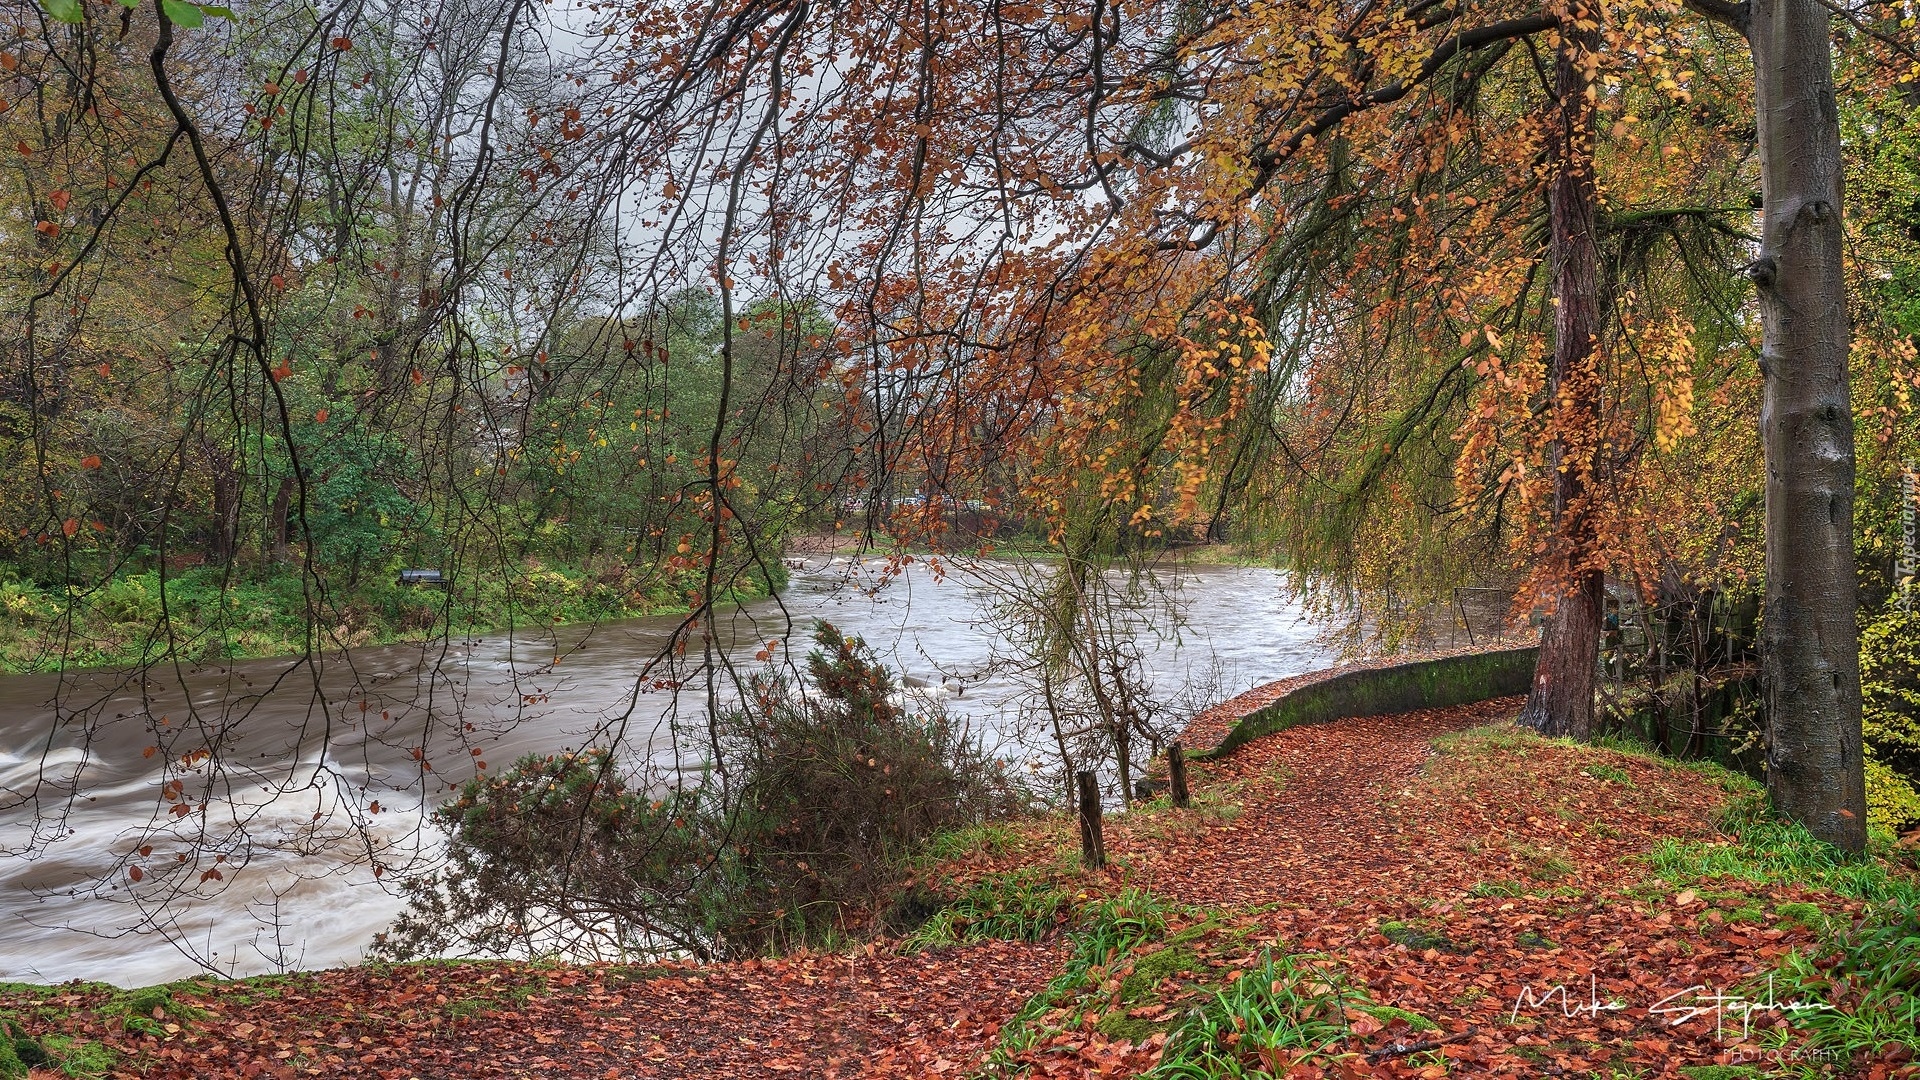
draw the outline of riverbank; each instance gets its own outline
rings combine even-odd
[[[1752,782],[1722,770],[1659,759],[1631,747],[1591,747],[1541,739],[1511,725],[1518,698],[1307,725],[1255,739],[1224,759],[1194,763],[1191,810],[1156,801],[1107,820],[1108,869],[1083,872],[1072,820],[1051,817],[971,829],[941,842],[914,882],[943,900],[913,932],[831,952],[701,966],[427,963],[118,991],[95,985],[0,988],[0,1010],[32,1045],[75,1064],[68,1075],[421,1077],[1130,1076],[1588,1076],[1607,1077],[1914,1076],[1911,1016],[1890,1024],[1885,979],[1911,978],[1899,933],[1920,934],[1913,863],[1894,851],[1850,861],[1765,818]],[[1892,959],[1873,950],[1892,926]]]
[[[461,571],[444,587],[398,585],[392,572],[364,575],[359,581],[320,590],[292,566],[266,575],[228,575],[218,567],[201,566],[170,573],[163,589],[158,571],[123,575],[92,589],[69,593],[19,580],[0,581],[0,675],[147,664],[169,654],[186,663],[292,656],[314,648],[332,650],[501,632],[509,626],[559,627],[617,619],[687,613],[687,591],[702,584],[685,571],[666,571],[609,561],[590,567],[529,559],[512,565]],[[775,560],[768,575],[743,575],[721,597],[724,604],[755,600],[786,583],[786,567]]]
[[[367,574],[351,584],[331,583],[322,593],[292,565],[271,573],[235,573],[204,565],[171,571],[163,589],[158,571],[124,574],[96,587],[71,591],[17,579],[0,579],[0,676],[139,665],[167,655],[190,664],[299,655],[312,647],[335,649],[417,642],[444,635],[463,637],[502,632],[510,626],[563,627],[609,620],[686,614],[688,591],[704,584],[694,574],[602,560],[590,566],[530,558],[507,567],[471,568],[455,574],[448,589],[398,585],[391,571]],[[788,542],[785,557],[888,556],[853,533],[802,533]],[[1196,566],[1263,567],[1274,563],[1235,545],[1190,545],[1165,553]],[[769,574],[746,573],[719,600],[726,605],[761,599],[787,583],[786,559],[771,559]],[[1042,543],[1017,543],[959,553],[912,547],[901,552],[916,558],[1053,558]]]

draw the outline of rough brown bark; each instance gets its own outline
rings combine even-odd
[[[1590,564],[1595,538],[1591,517],[1590,434],[1598,430],[1599,384],[1593,356],[1601,314],[1598,250],[1595,239],[1596,196],[1593,173],[1591,71],[1582,61],[1600,47],[1597,14],[1590,5],[1577,0],[1560,11],[1561,38],[1556,63],[1557,129],[1551,155],[1557,169],[1549,185],[1550,256],[1555,304],[1555,341],[1548,386],[1556,429],[1548,458],[1553,467],[1554,561],[1559,587],[1542,639],[1533,686],[1519,720],[1545,734],[1587,740],[1593,735],[1593,707],[1604,589],[1602,572]],[[1577,21],[1588,21],[1593,29],[1574,29]]]
[[[1848,379],[1849,329],[1842,264],[1842,172],[1827,9],[1816,0],[1753,0],[1748,28],[1756,69],[1756,105],[1764,206],[1761,251],[1748,273],[1758,288],[1763,323],[1761,431],[1766,463],[1766,588],[1762,638],[1762,671],[1768,730],[1768,787],[1777,811],[1806,825],[1815,835],[1848,850],[1863,849],[1866,837],[1853,528],[1854,450]]]
[[[1550,736],[1590,741],[1593,735],[1594,696],[1604,580],[1600,571],[1585,571],[1558,596],[1556,609],[1547,619],[1530,695],[1520,715],[1520,722]]]

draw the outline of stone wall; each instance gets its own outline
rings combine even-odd
[[[1198,758],[1220,758],[1252,739],[1303,724],[1318,723],[1347,717],[1387,714],[1425,708],[1443,708],[1526,692],[1530,689],[1538,648],[1524,648],[1466,654],[1349,671],[1303,686],[1243,716],[1215,748],[1190,754]]]

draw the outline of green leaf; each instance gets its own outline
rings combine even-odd
[[[80,0],[41,0],[43,6],[49,16],[58,21],[75,24],[83,22],[83,14]]]
[[[199,9],[205,16],[217,18],[231,19],[235,18],[233,11],[228,7],[217,5],[199,4]]]
[[[162,0],[162,9],[169,20],[176,25],[188,29],[201,27],[204,20],[203,14],[197,5],[179,0]]]

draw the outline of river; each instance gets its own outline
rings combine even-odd
[[[675,767],[673,726],[704,725],[707,701],[698,640],[678,663],[647,668],[670,644],[679,619],[665,617],[430,644],[366,648],[313,661],[257,660],[193,669],[0,678],[0,981],[54,982],[77,978],[140,986],[212,970],[231,975],[352,964],[403,906],[394,883],[433,861],[433,831],[418,828],[422,815],[485,762],[494,772],[522,754],[618,743],[668,773]],[[1010,757],[1037,752],[1019,721],[1026,702],[1016,679],[989,664],[1001,634],[987,615],[1013,564],[939,574],[920,563],[885,581],[872,563],[823,556],[798,565],[780,598],[746,605],[716,620],[724,658],[749,668],[771,640],[803,655],[807,629],[819,618],[866,639],[895,671],[937,687],[946,680],[963,689],[944,704]],[[1146,667],[1163,698],[1197,677],[1221,698],[1334,660],[1273,569],[1192,566],[1166,576],[1173,611],[1141,616],[1156,628],[1139,636]]]

